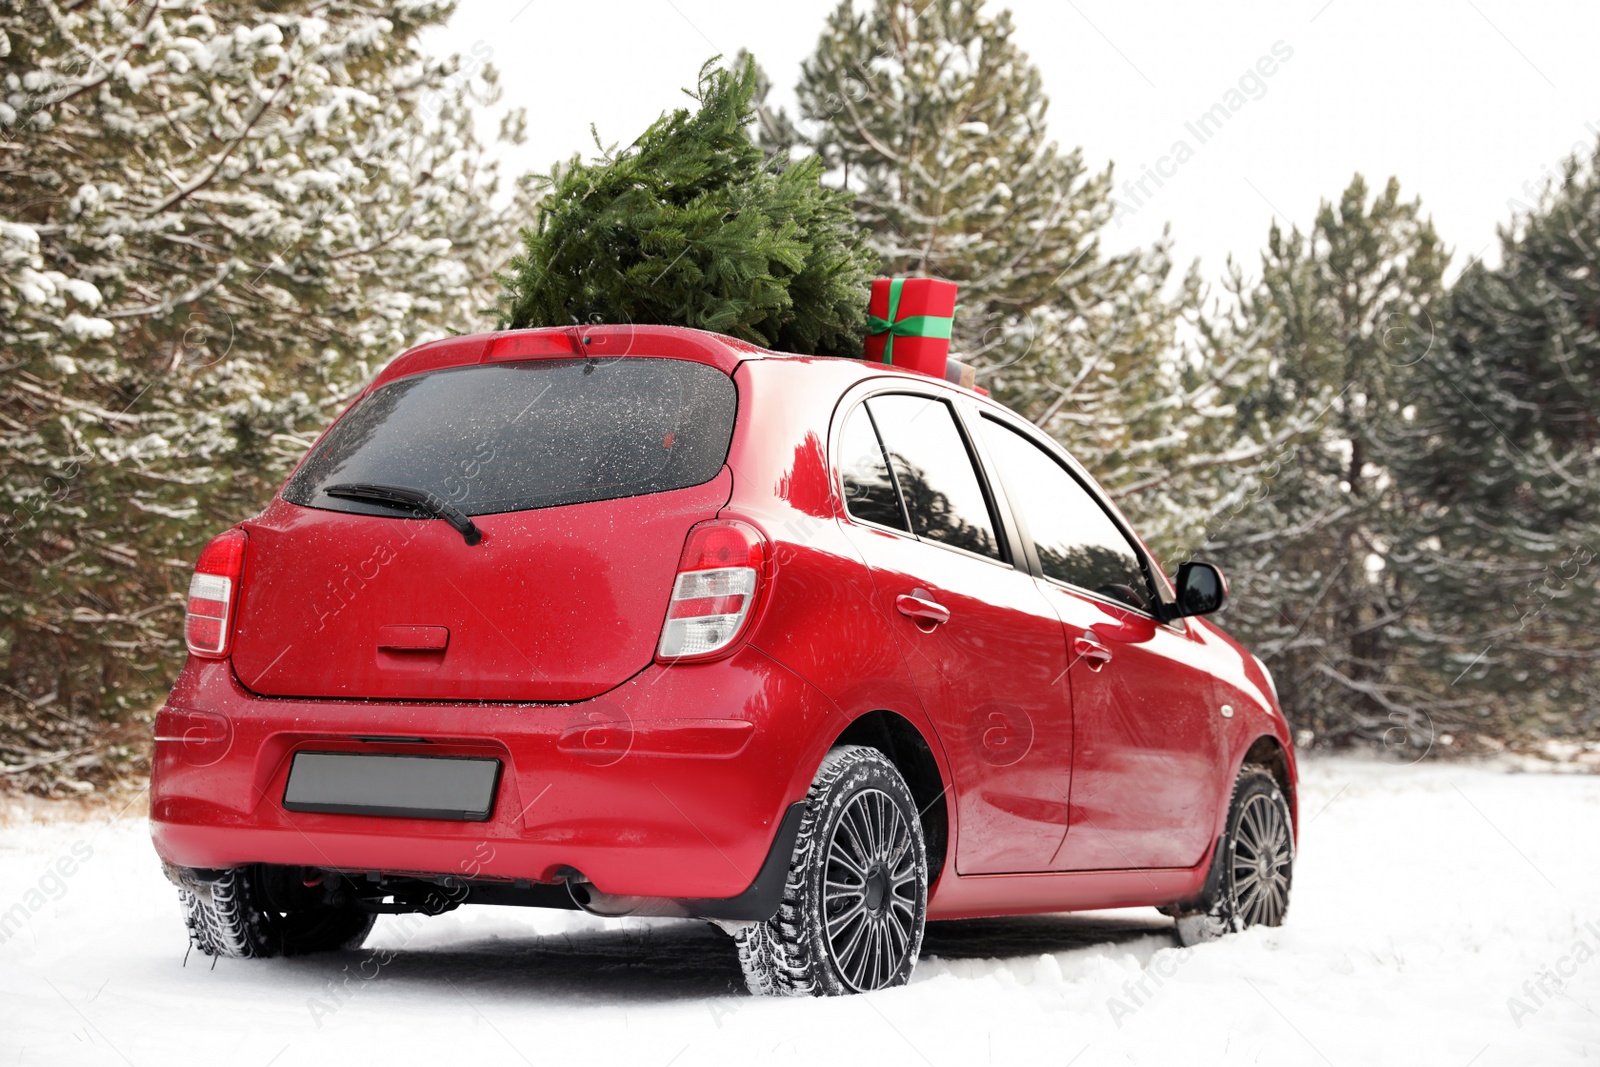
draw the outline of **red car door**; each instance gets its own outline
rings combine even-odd
[[[960,874],[1048,871],[1065,829],[1071,769],[1072,720],[1066,678],[1066,650],[1059,621],[1029,573],[1011,564],[1007,525],[981,481],[960,424],[948,402],[917,394],[876,394],[847,413],[837,451],[850,519],[845,528],[872,571],[879,609],[889,618],[918,694],[942,741],[953,777],[951,796],[956,815],[955,865]]]
[[[1020,427],[985,415],[982,436],[987,453],[999,471],[1039,571],[1039,584],[1060,617],[1069,656],[1074,728],[1070,822],[1052,866],[1061,870],[1189,867],[1201,861],[1210,843],[1225,775],[1220,715],[1205,646],[1183,621],[1157,622],[1158,580],[1148,557],[1089,486],[1047,446]]]

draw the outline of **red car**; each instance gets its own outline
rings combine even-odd
[[[1296,760],[1268,670],[1203,616],[1222,606],[1226,586],[1214,566],[1185,562],[1171,582],[1088,472],[1025,420],[970,389],[864,361],[779,355],[718,335],[665,327],[595,327],[508,332],[435,341],[395,359],[321,438],[266,509],[205,547],[188,593],[187,662],[158,719],[150,804],[154,845],[186,903],[192,944],[211,955],[255,957],[356,947],[380,913],[445,911],[466,902],[707,918],[733,935],[751,990],[764,993],[852,993],[906,982],[928,920],[1155,904],[1174,917],[1186,942],[1285,916],[1295,847]]]

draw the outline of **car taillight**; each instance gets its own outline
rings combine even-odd
[[[554,332],[529,332],[515,331],[496,336],[490,344],[484,359],[488,361],[522,359],[539,356],[580,354],[579,344],[570,331]]]
[[[657,652],[657,660],[672,663],[710,659],[727,652],[744,633],[761,592],[767,574],[768,542],[753,526],[736,520],[716,519],[697,524],[690,531],[680,562]]]
[[[204,658],[224,658],[228,652],[232,616],[242,572],[247,536],[243,530],[235,528],[225,532],[209,542],[202,551],[189,587],[185,628],[185,638],[189,653]]]

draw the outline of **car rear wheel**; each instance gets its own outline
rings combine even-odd
[[[1266,768],[1247,764],[1241,771],[1235,786],[1226,829],[1204,896],[1194,906],[1177,914],[1177,927],[1180,940],[1187,946],[1257,925],[1280,926],[1289,906],[1295,849],[1290,809],[1275,778]]]
[[[867,991],[905,984],[917,960],[923,935],[929,879],[925,846],[915,802],[897,770],[881,752],[865,746],[841,746],[828,753],[810,789],[779,912],[773,919],[740,927],[734,933],[748,988],[757,995],[836,995]]]
[[[377,916],[356,909],[323,905],[285,910],[274,909],[267,902],[259,872],[248,867],[217,872],[203,879],[187,873],[180,878],[180,893],[192,946],[209,956],[232,958],[267,958],[281,955],[292,956],[359,948],[372,928]]]

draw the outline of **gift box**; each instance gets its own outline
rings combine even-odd
[[[874,279],[869,303],[868,330],[865,342],[865,357],[870,361],[886,363],[939,378],[945,378],[958,286],[954,283],[930,278]]]

